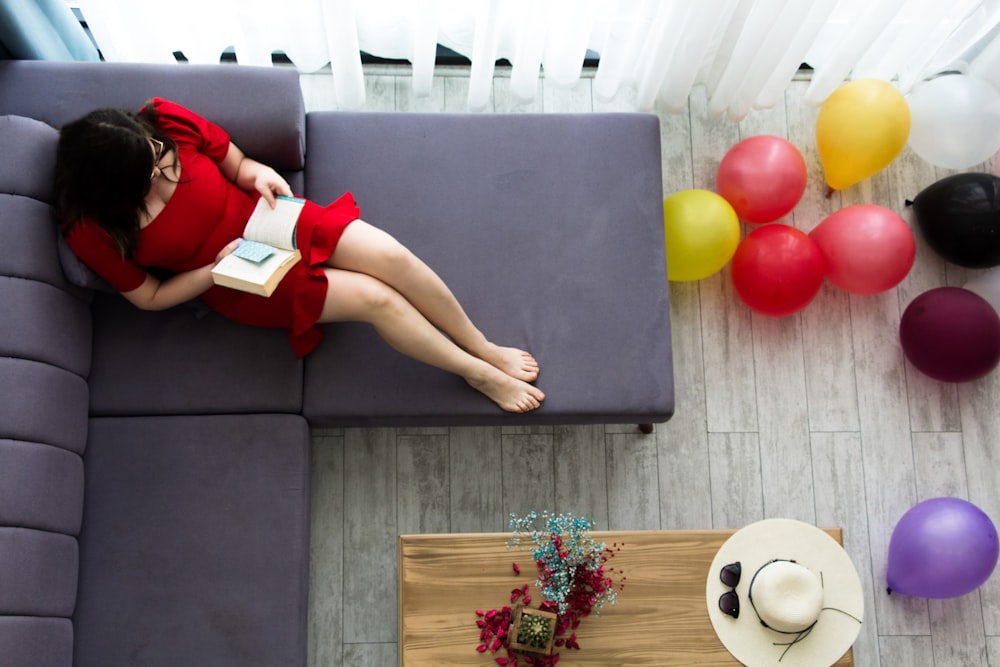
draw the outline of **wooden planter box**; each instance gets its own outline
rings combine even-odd
[[[557,614],[520,605],[515,608],[510,628],[509,648],[521,651],[550,655],[552,650],[555,637]],[[530,629],[540,629],[544,634],[543,642],[531,641],[525,636],[518,636],[525,633]]]

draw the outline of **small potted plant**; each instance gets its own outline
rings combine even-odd
[[[522,651],[550,655],[554,644],[557,625],[557,614],[539,609],[534,609],[520,605],[515,608],[510,629],[509,648]]]

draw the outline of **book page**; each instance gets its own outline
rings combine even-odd
[[[254,211],[247,223],[243,235],[248,239],[276,247],[291,250],[295,249],[295,231],[298,219],[306,200],[278,196],[274,210],[262,197],[258,202]]]

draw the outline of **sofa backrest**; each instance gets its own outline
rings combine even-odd
[[[12,114],[34,118],[58,128],[96,108],[115,107],[137,110],[151,97],[161,97],[173,100],[214,121],[230,133],[234,142],[249,155],[291,176],[290,183],[296,188],[295,175],[305,167],[305,109],[297,71],[290,68],[268,68],[231,65],[204,65],[59,62],[16,60],[0,62],[0,115]]]
[[[76,599],[78,563],[77,537],[82,519],[84,480],[82,456],[86,443],[89,393],[87,383],[91,360],[91,315],[87,294],[65,281],[58,257],[56,228],[51,219],[52,173],[58,132],[40,121],[24,117],[0,116],[0,265],[0,525],[0,654],[3,665],[71,665],[74,634],[71,619]]]

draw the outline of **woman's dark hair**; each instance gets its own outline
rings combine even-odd
[[[150,103],[139,113],[118,109],[102,109],[94,111],[64,126],[60,133],[55,171],[56,215],[65,232],[80,219],[89,218],[106,231],[126,258],[132,258],[136,250],[141,215],[146,212],[145,199],[151,187],[151,176],[155,167],[150,138],[162,141],[166,151],[173,150],[176,160],[176,144],[158,127],[156,114]]]

